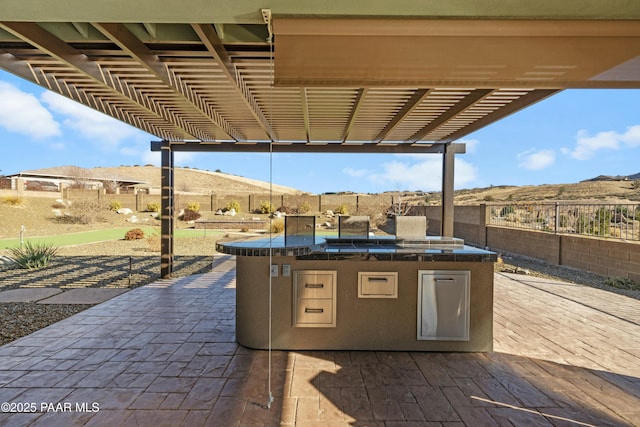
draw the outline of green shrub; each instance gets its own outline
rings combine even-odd
[[[188,202],[185,208],[185,211],[188,210],[195,212],[199,212],[201,207],[199,202]]]
[[[349,213],[347,205],[344,203],[341,204],[341,205],[337,207],[334,211],[334,213],[341,215],[348,215]]]
[[[266,214],[273,212],[274,208],[270,201],[266,200],[260,201],[260,205],[258,209],[259,213]]]
[[[595,217],[595,220],[597,224],[597,232],[601,235],[609,235],[610,231],[610,227],[612,218],[612,212],[608,209],[603,207],[597,210]]]
[[[585,215],[581,214],[577,219],[575,229],[576,227],[576,232],[584,234],[592,234],[596,231],[596,227],[594,221],[590,219]]]
[[[194,221],[200,218],[201,216],[202,215],[198,212],[190,209],[185,209],[183,214],[180,219],[184,221]]]
[[[109,209],[113,211],[117,211],[123,207],[122,203],[119,201],[113,200],[115,201],[111,201],[109,205]]]
[[[500,216],[503,217],[507,216],[507,215],[515,213],[515,206],[513,205],[510,205],[503,207],[500,212]]]
[[[634,280],[627,278],[614,277],[610,277],[604,282],[609,286],[611,286],[619,289],[634,290],[640,290],[640,283],[634,281]]]
[[[13,196],[7,196],[2,199],[2,203],[5,204],[12,206],[20,206],[22,205],[24,201],[21,197]]]
[[[161,208],[161,203],[156,202],[152,202],[147,204],[146,209],[147,212],[160,212]]]
[[[20,268],[29,269],[34,269],[46,267],[51,259],[58,253],[59,248],[50,244],[42,243],[37,243],[33,244],[27,240],[23,247],[15,248],[9,250],[11,255],[9,256]]]
[[[231,200],[226,206],[226,210],[229,211],[232,209],[234,209],[236,213],[239,213],[240,211],[240,203],[236,200]]]
[[[569,226],[570,220],[569,222],[569,217],[565,214],[560,214],[559,221],[559,226],[564,228]]]
[[[135,240],[144,239],[144,232],[143,230],[139,228],[135,228],[128,231],[126,233],[124,237],[124,240],[129,240],[127,241]]]

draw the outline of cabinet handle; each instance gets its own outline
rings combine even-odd
[[[324,312],[325,311],[321,308],[305,308],[305,313],[314,313],[319,314]]]
[[[388,280],[388,278],[386,277],[368,277],[368,281],[371,282],[377,281],[378,282],[387,282]]]
[[[324,286],[324,284],[323,284],[305,283],[305,288],[323,288]]]
[[[453,282],[456,280],[453,278],[434,278],[435,282]]]

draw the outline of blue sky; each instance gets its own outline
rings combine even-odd
[[[469,135],[463,140],[467,145],[467,153],[456,157],[455,189],[486,187],[492,185],[531,185],[561,183],[573,183],[599,175],[628,175],[640,172],[640,90],[567,90]],[[159,154],[150,152],[150,141],[157,138],[0,70],[0,140],[2,144],[0,174],[11,174],[26,170],[65,165],[74,165],[84,167],[159,164]],[[367,193],[403,190],[439,191],[441,183],[441,155],[274,154],[271,163],[268,154],[192,153],[176,153],[177,165],[223,172],[268,181],[271,169],[274,183],[313,193],[348,191]]]

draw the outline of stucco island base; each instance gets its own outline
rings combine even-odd
[[[493,262],[435,261],[383,261],[369,257],[358,259],[335,260],[301,259],[295,256],[274,256],[271,263],[278,266],[278,277],[272,277],[271,312],[272,348],[284,350],[347,350],[488,352],[493,350]],[[440,340],[417,340],[418,290],[418,273],[422,270],[470,271],[469,304],[469,339],[452,341]],[[269,345],[269,256],[237,256],[236,311],[236,329],[237,341],[244,346],[257,349],[267,349]],[[294,277],[295,271],[336,271],[335,290],[335,327],[295,327],[294,311],[295,307]],[[358,272],[397,272],[397,298],[358,298]],[[283,265],[291,269],[289,276],[282,276]]]

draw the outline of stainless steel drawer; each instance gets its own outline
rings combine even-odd
[[[337,275],[337,271],[331,270],[295,270],[293,274],[293,327],[336,327],[336,297],[337,289],[336,285]]]
[[[297,299],[294,323],[298,326],[314,327],[328,327],[335,326],[335,320],[333,303],[333,299]]]
[[[358,298],[398,298],[398,272],[358,272]]]
[[[294,281],[296,298],[333,298],[336,275],[335,271],[294,271]]]

